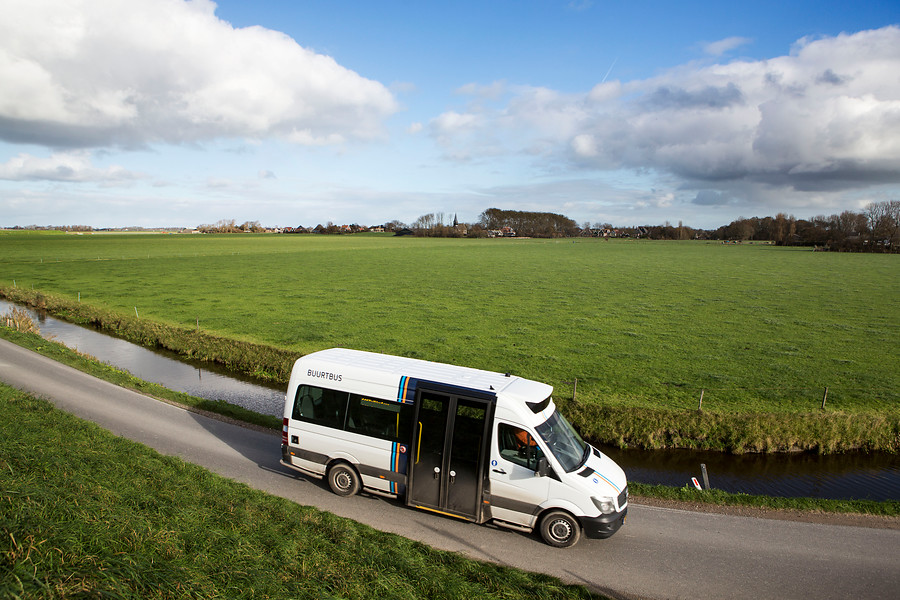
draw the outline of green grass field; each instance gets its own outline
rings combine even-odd
[[[55,409],[49,404],[0,384],[0,599],[103,598],[132,599],[233,598],[355,599],[587,598],[595,597],[582,587],[563,585],[558,579],[467,559],[264,493],[114,435],[98,427]]]
[[[131,316],[192,328],[199,318],[201,330],[305,353],[335,345],[511,372],[553,384],[559,396],[570,396],[577,377],[579,401],[684,409],[696,408],[701,390],[705,410],[805,413],[819,408],[827,385],[829,408],[877,412],[897,407],[900,396],[900,261],[897,256],[815,253],[810,250],[759,245],[727,246],[716,243],[577,240],[455,240],[400,238],[389,236],[313,236],[57,235],[20,233],[0,236],[0,285],[55,294]]]

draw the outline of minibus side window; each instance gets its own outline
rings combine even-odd
[[[502,458],[531,470],[537,471],[538,460],[544,456],[542,451],[532,436],[522,428],[500,422],[498,426],[498,441],[500,454]]]
[[[392,441],[409,441],[413,405],[378,399],[350,393],[349,409],[346,430],[358,433]]]
[[[334,428],[343,429],[348,393],[313,386],[301,385],[297,389],[292,416],[296,420],[300,420]]]

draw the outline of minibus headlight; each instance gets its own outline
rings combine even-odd
[[[591,497],[592,500],[595,505],[602,514],[610,514],[616,512],[615,504],[613,498],[599,498]]]

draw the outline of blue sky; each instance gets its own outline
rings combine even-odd
[[[7,18],[0,25],[0,225],[189,226],[229,219],[273,225],[409,222],[426,213],[441,213],[471,222],[490,207],[561,213],[582,223],[624,226],[670,222],[714,229],[737,218],[785,213],[801,218],[833,214],[900,197],[900,16],[896,2],[602,2],[598,1],[346,2],[127,0],[0,0]]]

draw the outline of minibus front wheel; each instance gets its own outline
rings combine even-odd
[[[548,544],[555,547],[563,548],[572,546],[580,539],[581,533],[581,528],[577,519],[567,512],[559,510],[555,511],[551,511],[542,517],[540,525],[540,533],[543,540]]]
[[[329,486],[334,493],[340,496],[351,496],[357,494],[361,486],[360,478],[355,469],[350,465],[346,463],[337,463],[330,468],[328,472],[328,480]]]

